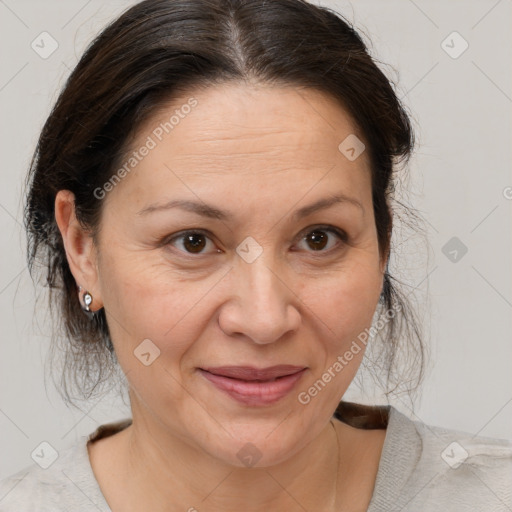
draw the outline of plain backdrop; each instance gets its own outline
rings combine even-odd
[[[412,411],[407,400],[395,399],[391,403],[414,419],[480,435],[512,439],[512,275],[511,72],[512,60],[510,23],[512,12],[511,0],[417,1],[357,0],[319,3],[333,8],[355,23],[388,76],[397,82],[397,91],[412,115],[419,145],[409,167],[407,200],[424,215],[428,241],[395,233],[400,259],[396,269],[412,289],[416,289],[425,302],[421,309],[431,349],[429,373]],[[1,0],[0,9],[1,65],[0,69],[1,147],[0,227],[1,256],[0,277],[1,368],[0,409],[0,479],[32,463],[30,454],[44,440],[60,451],[101,424],[129,416],[129,411],[115,395],[81,405],[82,411],[67,408],[45,374],[45,362],[50,332],[37,318],[45,318],[45,311],[34,311],[35,296],[42,291],[33,287],[26,266],[22,222],[24,179],[39,132],[65,80],[91,39],[115,16],[134,2],[88,0],[47,1]],[[48,58],[42,58],[30,44],[47,31],[59,46]],[[358,399],[358,390],[351,388],[346,397]]]

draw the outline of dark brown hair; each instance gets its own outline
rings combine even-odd
[[[28,259],[31,276],[35,275],[35,262],[39,260],[45,273],[51,311],[57,314],[55,326],[60,325],[63,342],[64,366],[62,390],[69,401],[71,384],[82,397],[88,397],[111,377],[117,364],[104,311],[100,310],[90,322],[79,305],[76,284],[68,265],[62,239],[55,220],[54,204],[57,191],[65,189],[74,193],[77,218],[96,240],[100,224],[103,203],[93,192],[112,177],[134,135],[143,122],[174,97],[198,87],[209,87],[230,81],[263,83],[312,88],[334,97],[352,117],[363,135],[371,163],[373,204],[380,252],[385,255],[391,248],[392,208],[400,204],[394,197],[397,168],[409,159],[414,143],[411,123],[389,80],[376,64],[358,33],[339,13],[300,0],[146,0],[131,7],[102,31],[89,46],[68,79],[42,130],[27,178],[28,191],[25,212],[25,224],[28,236]],[[419,323],[408,300],[400,291],[387,268],[379,307],[381,311],[400,310],[379,333],[382,343],[376,364],[386,391],[415,388],[422,379],[424,368],[424,346]],[[398,353],[408,354],[406,367],[394,368]],[[408,209],[408,219],[416,219],[416,214]]]

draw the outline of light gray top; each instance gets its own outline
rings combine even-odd
[[[467,511],[512,512],[512,441],[489,438],[429,425],[410,419],[393,407],[390,407],[385,440],[382,451],[374,491],[368,512],[456,512]],[[86,443],[94,435],[82,436],[75,445],[61,452],[55,462],[45,470],[35,463],[0,482],[0,512],[44,512],[71,511],[112,512],[102,494],[91,468]],[[117,422],[105,426],[122,424]]]

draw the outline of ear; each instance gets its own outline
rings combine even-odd
[[[75,198],[73,193],[67,190],[59,190],[56,196],[55,203],[55,218],[62,237],[68,263],[77,284],[90,293],[93,299],[90,305],[91,311],[95,311],[103,307],[100,288],[98,280],[97,257],[97,251],[90,233],[83,228],[78,221],[75,214]]]

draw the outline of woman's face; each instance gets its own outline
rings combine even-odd
[[[131,146],[122,179],[106,193],[98,243],[97,282],[87,283],[94,298],[93,309],[104,306],[117,356],[130,384],[134,422],[144,423],[152,432],[164,433],[230,464],[264,466],[286,460],[323,430],[357,370],[365,350],[352,351],[352,360],[343,357],[361,332],[370,326],[383,283],[384,262],[379,255],[371,192],[371,179],[368,156],[356,140],[363,138],[343,109],[331,99],[313,90],[230,84],[208,88],[177,100],[146,122]],[[283,365],[292,365],[262,373],[255,371]]]

